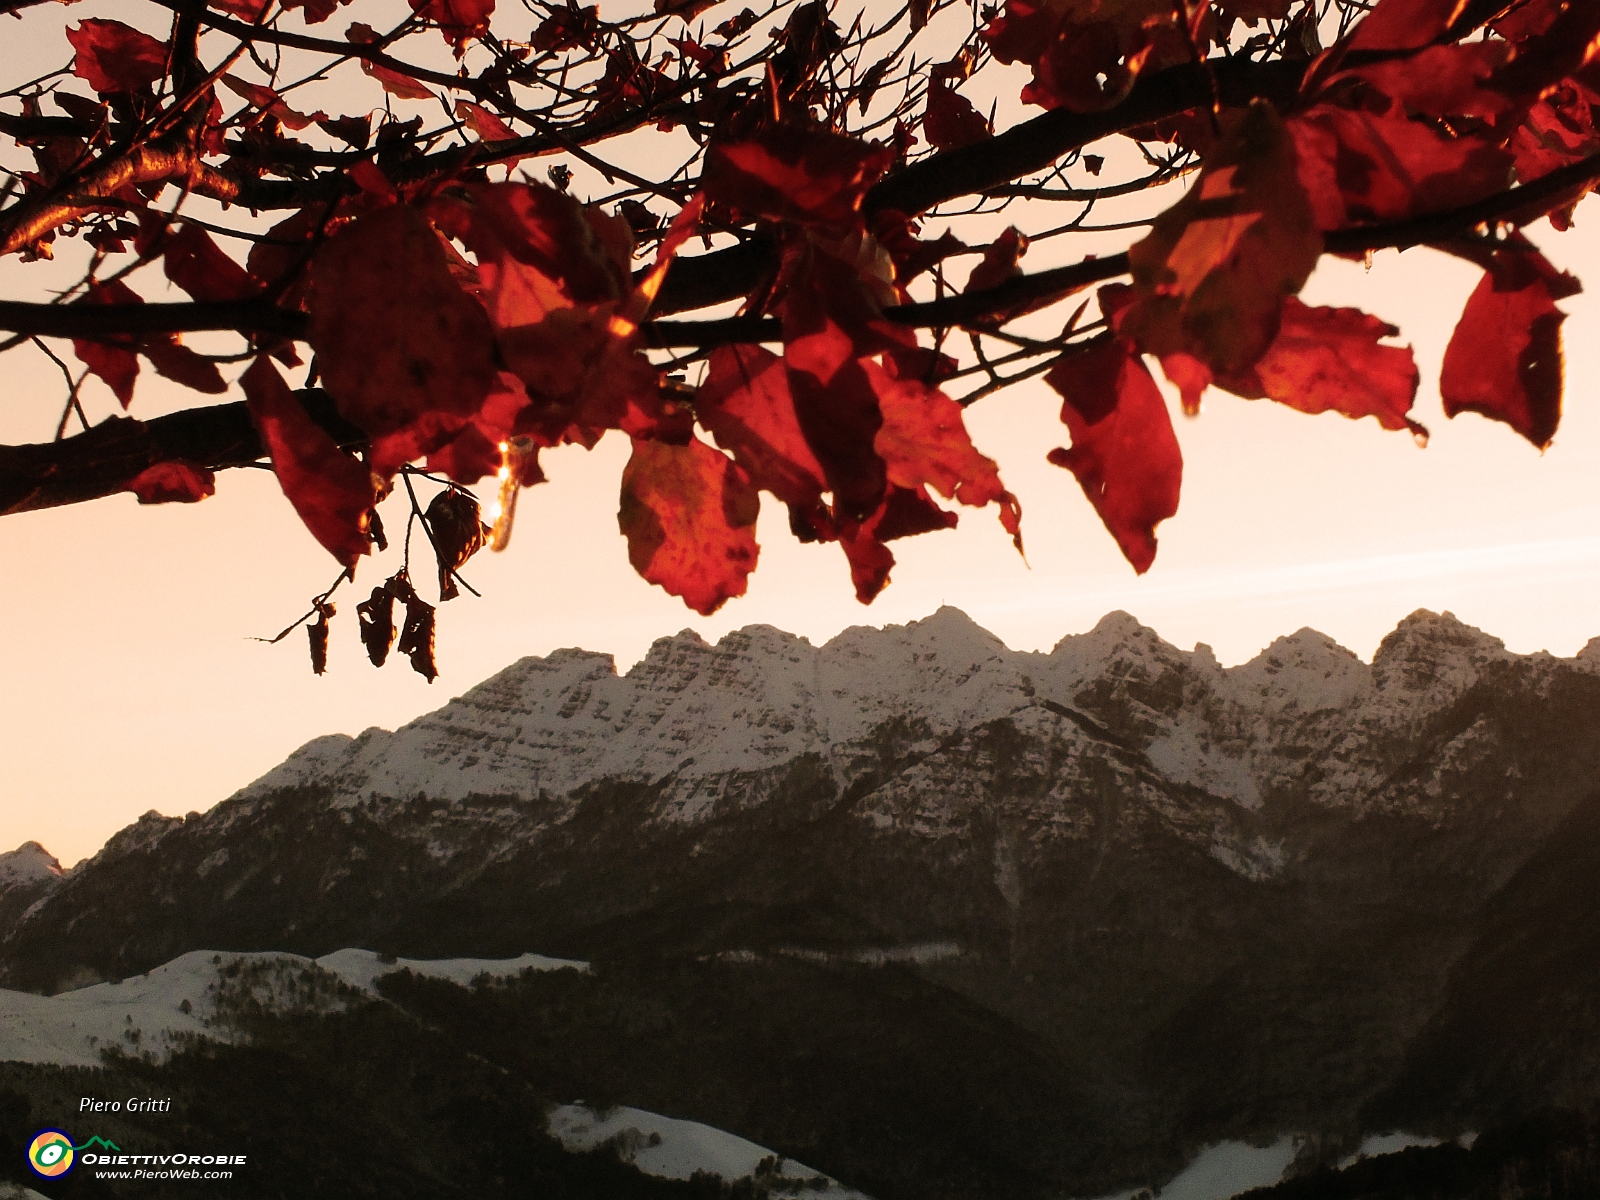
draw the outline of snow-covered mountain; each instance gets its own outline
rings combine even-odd
[[[747,627],[709,646],[690,631],[659,641],[632,671],[582,649],[526,659],[401,730],[319,738],[207,814],[148,815],[65,875],[33,844],[0,859],[0,985],[49,993],[120,980],[206,946],[320,957],[352,944],[411,958],[561,956],[596,964],[583,983],[544,982],[531,1021],[568,1020],[565,1037],[639,1046],[631,1065],[596,1052],[623,1103],[728,1129],[880,1196],[896,1194],[871,1165],[895,1153],[954,1194],[1091,1194],[1175,1169],[1207,1142],[1325,1130],[1315,1154],[1335,1162],[1368,1135],[1403,1127],[1448,1138],[1476,1125],[1495,1039],[1454,1062],[1480,1025],[1475,988],[1531,968],[1505,948],[1521,917],[1580,879],[1573,831],[1600,810],[1600,638],[1574,659],[1518,654],[1447,614],[1413,613],[1385,640],[1370,665],[1311,629],[1280,639],[1247,664],[1223,669],[1205,645],[1183,652],[1121,612],[1044,653],[1016,652],[950,608],[905,627],[851,629],[821,647],[768,627]],[[1574,1032],[1544,1078],[1507,1083],[1495,1096],[1582,1097],[1600,1049]],[[871,1096],[937,1142],[901,1145],[873,1124]],[[837,1091],[856,1068],[836,1056],[846,1042],[898,1081]],[[829,1024],[774,981],[855,1015]],[[697,1083],[647,1063],[679,1054]],[[987,1115],[954,1137],[951,1124],[977,1104]],[[1065,1144],[1038,1131],[1041,1121],[1078,1130]],[[763,1089],[758,1064],[789,1082]],[[823,1120],[799,1094],[834,1106]]]

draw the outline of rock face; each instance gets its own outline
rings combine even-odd
[[[1015,652],[950,608],[905,627],[848,630],[821,648],[769,627],[747,627],[710,647],[689,631],[660,641],[624,676],[607,656],[572,649],[521,661],[437,711],[395,731],[320,738],[205,815],[147,815],[66,876],[33,844],[0,859],[0,985],[44,991],[141,972],[199,947],[321,955],[350,944],[418,958],[539,953],[606,961],[885,963],[1007,1028],[1058,1066],[1102,1142],[1071,1178],[1115,1181],[1104,1157],[1160,1142],[1172,1160],[1210,1139],[1317,1129],[1334,1156],[1377,1117],[1414,1127],[1472,1121],[1481,1107],[1458,1058],[1483,1029],[1485,996],[1515,985],[1519,945],[1538,946],[1517,915],[1546,912],[1589,876],[1564,858],[1600,794],[1600,654],[1520,656],[1450,616],[1418,611],[1386,638],[1370,666],[1309,628],[1277,641],[1247,664],[1224,670],[1205,646],[1184,653],[1120,612],[1044,654]],[[1590,1030],[1581,1045],[1525,1051],[1556,1054],[1574,1091],[1600,1059]],[[1505,1065],[1493,1102],[1539,1082]],[[1547,963],[1542,987],[1578,986]]]

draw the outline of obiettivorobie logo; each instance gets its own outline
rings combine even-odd
[[[245,1165],[246,1155],[198,1154],[176,1153],[159,1155],[126,1153],[115,1143],[97,1136],[91,1137],[81,1144],[75,1144],[65,1131],[53,1127],[38,1132],[29,1144],[27,1155],[30,1168],[41,1177],[53,1179],[67,1175],[79,1162],[87,1166],[188,1167]],[[143,1169],[135,1174],[139,1177],[200,1177],[182,1172],[162,1172],[158,1175]]]
[[[30,1144],[27,1155],[30,1166],[41,1177],[58,1178],[69,1173],[77,1161],[77,1152],[91,1150],[97,1147],[120,1153],[120,1147],[97,1136],[80,1145],[74,1145],[69,1135],[58,1129],[46,1129],[39,1132]]]

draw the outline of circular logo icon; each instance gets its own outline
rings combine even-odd
[[[56,1129],[47,1129],[39,1132],[32,1141],[28,1150],[28,1160],[32,1168],[38,1175],[48,1178],[56,1178],[67,1174],[74,1166],[75,1156],[72,1139],[63,1131]]]

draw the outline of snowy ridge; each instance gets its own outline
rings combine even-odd
[[[1081,810],[1067,803],[1083,770],[1107,771],[1189,840],[1247,879],[1270,878],[1284,861],[1275,844],[1236,832],[1231,818],[1200,797],[1249,813],[1282,796],[1359,809],[1445,803],[1445,794],[1385,792],[1399,753],[1411,753],[1410,735],[1487,679],[1513,668],[1539,681],[1600,664],[1594,642],[1576,661],[1508,654],[1501,642],[1446,615],[1419,611],[1401,622],[1368,665],[1324,635],[1306,628],[1276,641],[1248,663],[1224,670],[1206,645],[1180,651],[1126,613],[1110,613],[1087,633],[1063,638],[1050,653],[1016,652],[948,606],[907,626],[849,628],[821,647],[767,626],[747,626],[710,645],[690,630],[657,641],[643,660],[621,676],[610,656],[571,648],[520,661],[436,711],[398,729],[316,738],[208,817],[224,830],[280,789],[316,787],[336,810],[365,805],[380,814],[421,797],[433,805],[434,824],[408,830],[441,863],[461,852],[468,826],[489,830],[491,861],[575,812],[588,786],[607,780],[650,786],[650,822],[689,823],[766,803],[786,767],[810,758],[842,794],[866,773],[891,775],[858,803],[857,816],[873,825],[936,838],[959,832],[997,802],[972,769],[973,754],[1007,775],[1033,779],[1026,796],[1014,789],[1006,811],[1042,823],[1060,837],[1087,837]],[[151,813],[113,839],[100,858],[151,847],[183,821]],[[998,721],[1027,736],[1022,750],[986,753],[981,732]],[[1442,761],[1465,771],[1489,743],[1469,731]]]
[[[0,989],[0,1061],[99,1067],[107,1050],[164,1061],[187,1040],[198,1038],[230,1042],[240,1036],[238,1016],[249,1011],[320,1012],[341,1010],[358,994],[376,998],[376,980],[403,970],[468,986],[479,980],[507,979],[527,970],[588,969],[588,963],[527,954],[515,959],[385,960],[371,950],[345,949],[314,959],[283,953],[221,953],[203,950],[189,952],[142,975],[121,981],[101,983],[51,996]]]

